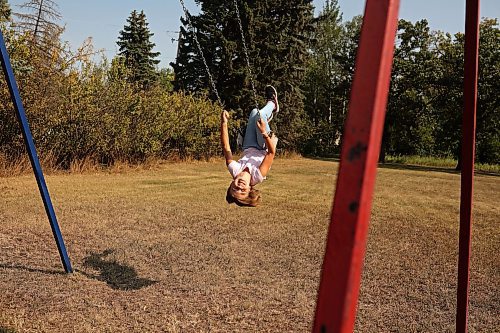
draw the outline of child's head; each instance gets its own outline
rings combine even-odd
[[[237,183],[237,179],[233,180],[228,188],[226,195],[226,200],[229,204],[234,203],[239,206],[244,206],[255,207],[260,204],[261,198],[260,191],[251,186],[241,188]]]

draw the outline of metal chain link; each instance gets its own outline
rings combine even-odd
[[[234,0],[234,4],[236,12],[238,22],[240,30],[243,47],[246,59],[247,68],[248,70],[252,88],[253,92],[255,105],[257,110],[259,110],[258,102],[257,98],[257,94],[254,82],[253,74],[251,68],[248,51],[245,39],[243,27],[238,6],[237,0]],[[259,118],[260,116],[260,111],[259,113]]]
[[[187,9],[183,0],[179,0],[181,4],[187,20],[190,29],[193,34],[194,39],[201,57],[202,59],[214,92],[220,105],[223,106],[223,104],[220,97],[213,78],[207,63],[202,49],[198,39],[193,25],[190,18],[190,15]]]

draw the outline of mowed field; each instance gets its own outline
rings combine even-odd
[[[75,274],[64,274],[33,175],[0,178],[0,332],[309,332],[312,324],[325,242],[338,166],[336,162],[297,158],[276,160],[266,182],[260,186],[263,193],[263,205],[258,208],[242,208],[226,205],[224,198],[230,179],[222,161],[199,163],[167,163],[148,170],[143,169],[79,174],[50,174],[46,178]],[[454,332],[455,324],[460,175],[451,171],[420,167],[384,166],[378,172],[356,323],[356,332]],[[500,176],[476,175],[474,213],[469,332],[500,332]]]

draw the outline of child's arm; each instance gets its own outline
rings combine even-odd
[[[263,121],[259,119],[257,122],[257,125],[263,136],[265,140],[267,149],[267,153],[263,160],[263,161],[260,166],[259,169],[264,178],[267,174],[273,162],[275,155],[275,148],[276,150],[275,144],[270,136],[266,133],[266,129]]]
[[[221,115],[221,123],[220,132],[221,144],[226,162],[226,165],[229,165],[233,160],[232,154],[229,143],[228,126],[228,119],[229,115],[227,111],[223,111]]]

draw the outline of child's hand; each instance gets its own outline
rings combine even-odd
[[[261,117],[257,122],[257,126],[262,134],[267,134],[266,124],[265,123],[262,119]]]
[[[229,114],[228,112],[224,110],[221,114],[221,123],[226,124],[228,122]]]

